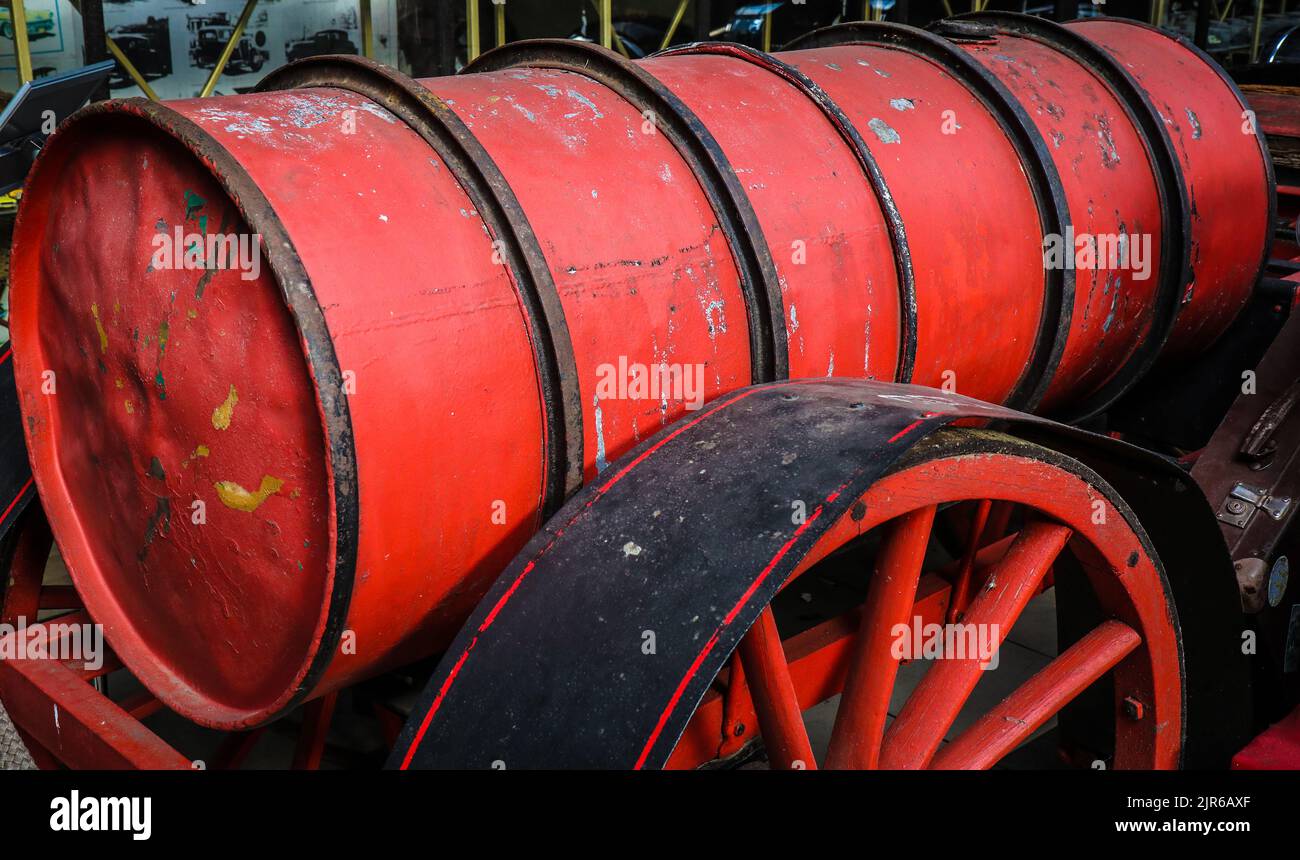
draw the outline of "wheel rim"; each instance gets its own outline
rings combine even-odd
[[[786,586],[845,548],[879,536],[862,606],[782,640],[772,606],[765,609],[698,710],[668,765],[688,768],[736,752],[760,734],[773,768],[989,768],[1011,753],[1085,690],[1107,678],[1114,679],[1114,768],[1176,768],[1182,748],[1183,696],[1180,643],[1173,602],[1153,548],[1133,516],[1109,487],[1082,464],[1029,443],[986,431],[945,431],[915,449],[896,470],[879,481],[821,538]],[[1052,571],[1071,558],[1101,608],[1099,622],[1004,699],[954,736],[949,731],[984,674],[979,658],[933,660],[890,723],[890,705],[900,664],[896,656],[898,625],[952,624],[986,642],[1004,643],[1032,597],[1053,584]],[[964,507],[968,513],[965,544],[941,572],[932,569],[936,514],[946,516]],[[826,754],[816,761],[801,712],[841,692]]]

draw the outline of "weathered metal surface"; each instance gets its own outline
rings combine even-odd
[[[771,248],[780,285],[791,376],[847,376],[910,381],[916,354],[914,274],[903,221],[870,148],[851,121],[823,89],[796,68],[768,54],[740,45],[707,42],[670,50],[643,65],[682,97],[697,115],[709,118],[709,126],[742,182]],[[845,182],[857,172],[865,181]],[[725,74],[728,87],[715,86]],[[826,146],[838,136],[842,146]],[[825,284],[843,285],[828,291]]]
[[[911,382],[951,388],[994,403],[1014,399],[1031,406],[1037,402],[1017,391],[1028,370],[1048,370],[1035,354],[1043,319],[1049,320],[1053,335],[1062,328],[1046,297],[1050,282],[1060,280],[1043,268],[1043,230],[1032,181],[1004,125],[1006,119],[980,97],[931,43],[905,28],[859,25],[840,32],[835,28],[809,40],[815,50],[796,50],[780,55],[833,98],[871,146],[904,224],[915,278],[915,301],[904,312],[915,314],[916,356]],[[937,165],[945,165],[957,181],[936,181]],[[1025,386],[1033,392],[1039,379],[1028,379]],[[843,35],[848,44],[836,44],[831,35]]]
[[[741,49],[691,48],[637,64],[574,42],[525,43],[483,56],[471,75],[414,82],[359,60],[319,59],[275,73],[260,93],[158,105],[131,100],[90,107],[55,135],[32,175],[18,225],[13,261],[15,368],[37,485],[77,586],[119,655],[170,708],[209,725],[244,728],[385,666],[444,647],[495,577],[569,492],[601,476],[620,455],[705,401],[785,374],[913,379],[999,402],[1069,406],[1144,347],[1155,291],[1129,290],[1107,330],[1099,299],[1043,263],[1042,238],[1079,221],[1070,152],[1101,178],[1097,141],[1080,125],[1060,148],[1033,128],[1037,107],[934,37],[892,27],[855,43],[772,58]],[[197,268],[151,264],[177,226],[183,234],[255,236],[263,264],[256,274],[197,256]],[[1124,159],[1133,187],[1108,186],[1106,204],[1141,213],[1091,224],[1162,233],[1154,178],[1139,158]],[[609,367],[700,371],[698,390],[612,397],[600,384]],[[1127,110],[1048,45],[1020,40],[1089,85],[1109,118]],[[943,111],[955,105],[957,134],[943,134]]]
[[[876,145],[897,188],[897,205],[908,210],[907,222],[923,228],[911,302],[904,303],[920,352],[921,373],[896,380],[938,386],[1019,408],[1036,408],[1054,378],[1069,331],[1075,276],[1072,269],[1044,267],[1040,248],[1047,235],[1063,235],[1071,223],[1061,182],[1041,136],[1034,130],[1025,109],[1000,82],[951,43],[915,28],[885,23],[856,22],[819,30],[793,42],[791,60],[802,56],[814,78],[819,67],[824,85],[860,113],[858,120],[880,139]],[[935,163],[997,165],[996,170],[963,170],[957,183],[935,183],[931,167]],[[910,120],[906,142],[890,124]],[[974,314],[972,308],[986,304],[1000,309],[996,314]],[[999,235],[997,254],[983,249],[992,235]],[[995,356],[984,347],[995,339],[1004,345]],[[825,48],[842,48],[835,60],[822,57]],[[952,294],[966,285],[974,303]],[[894,82],[895,62],[910,71]],[[1032,258],[1021,255],[1032,247],[1039,250]],[[889,94],[900,87],[909,95]],[[1037,295],[1026,286],[1041,285]],[[995,173],[1005,180],[989,182]]]
[[[1242,377],[1242,391],[1191,471],[1209,500],[1219,508],[1220,527],[1234,559],[1262,559],[1269,562],[1300,508],[1300,414],[1293,411],[1300,381],[1300,317],[1292,315],[1257,368]]]
[[[1105,390],[1118,379],[1121,390],[1135,381],[1164,343],[1181,288],[1181,270],[1175,261],[1185,254],[1177,228],[1184,208],[1168,201],[1177,180],[1164,181],[1160,168],[1162,141],[1149,135],[1141,120],[1146,110],[1143,96],[1106,52],[1052,22],[1030,16],[994,12],[973,14],[956,21],[968,27],[957,43],[1005,84],[1026,107],[1045,140],[1062,178],[1075,235],[1095,238],[1098,249],[1104,237],[1124,237],[1130,265],[1077,268],[1070,335],[1054,383],[1043,399],[1045,409],[1073,411],[1079,399],[1103,398],[1103,404],[1118,395]],[[1076,403],[1066,408],[1062,394],[1068,391]]]
[[[1222,335],[1246,301],[1270,245],[1276,202],[1270,190],[1274,186],[1273,166],[1265,143],[1266,121],[1251,114],[1249,104],[1220,66],[1184,37],[1136,21],[1100,18],[1070,22],[1067,28],[1090,39],[1112,54],[1150,99],[1170,139],[1182,174],[1188,200],[1190,269],[1177,318],[1161,356],[1167,361],[1177,361]],[[1232,212],[1231,217],[1214,217],[1215,212]]]
[[[191,762],[90,685],[77,669],[50,657],[33,655],[22,659],[0,660],[0,692],[12,719],[24,732],[24,739],[39,762],[48,762],[51,758],[68,767],[88,769],[191,769]],[[90,620],[83,614],[60,617],[60,623],[81,624]]]
[[[664,764],[727,656],[783,584],[856,536],[887,519],[927,503],[934,476],[907,484],[874,486],[899,458],[940,426],[964,419],[1007,419],[1042,432],[1068,435],[1131,459],[1127,470],[1174,497],[1181,522],[1212,523],[1208,508],[1176,467],[1124,445],[965,398],[921,388],[848,380],[802,380],[745,389],[629,453],[606,481],[586,487],[529,545],[495,584],[436,670],[389,763],[396,767],[484,767],[655,767]],[[1133,601],[1117,617],[1143,632],[1143,667],[1130,666],[1132,683],[1151,685],[1167,734],[1131,728],[1121,760],[1171,767],[1181,754],[1184,682],[1200,725],[1218,724],[1224,702],[1241,709],[1245,663],[1230,671],[1204,653],[1224,627],[1240,623],[1229,562],[1212,529],[1196,541],[1202,562],[1197,582],[1169,564],[1168,597],[1155,566],[1156,550],[1171,547],[1168,532],[1158,532],[1159,545],[1123,523],[1137,521],[1127,508],[1105,519],[1111,535],[1079,521],[1078,511],[1092,509],[1042,472],[1038,481],[1023,476],[1007,483],[1006,492],[1077,526],[1120,572]],[[1175,640],[1185,601],[1191,617],[1183,636],[1193,647],[1184,667]],[[989,473],[963,488],[960,498],[979,498],[995,479]],[[752,452],[748,440],[756,428],[780,443]],[[1208,592],[1229,598],[1216,610],[1200,604]],[[796,501],[803,501],[808,516],[800,523],[791,516]],[[800,682],[824,691],[827,683],[813,673]]]

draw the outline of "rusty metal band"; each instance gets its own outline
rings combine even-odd
[[[1272,230],[1277,221],[1278,209],[1275,168],[1269,151],[1265,133],[1254,119],[1254,114],[1247,100],[1235,81],[1224,68],[1191,40],[1178,33],[1162,29],[1142,21],[1100,15],[1101,20],[1134,26],[1164,37],[1176,43],[1191,53],[1214,73],[1231,92],[1240,106],[1244,116],[1250,112],[1255,137],[1260,150],[1261,164],[1267,184],[1268,215],[1261,256],[1260,271],[1267,266],[1272,246]],[[1075,20],[1099,20],[1095,18]]]
[[[917,346],[917,304],[914,271],[903,220],[882,173],[866,142],[839,106],[817,83],[794,67],[763,51],[737,43],[703,42],[684,45],[656,53],[655,57],[682,55],[717,55],[742,60],[777,75],[812,101],[833,126],[854,154],[881,207],[887,226],[894,255],[900,292],[899,351],[894,381],[904,383],[912,382]]]
[[[1182,169],[1164,122],[1143,89],[1114,57],[1091,40],[1055,22],[1019,13],[997,11],[965,13],[954,20],[988,26],[990,35],[997,33],[1030,39],[1059,52],[1090,71],[1120,103],[1144,146],[1160,200],[1162,235],[1160,267],[1161,276],[1153,306],[1153,317],[1149,330],[1119,370],[1102,385],[1054,417],[1074,423],[1103,412],[1134,386],[1153,366],[1173,329],[1192,278],[1190,204]]]
[[[188,150],[212,174],[255,234],[260,235],[262,248],[302,342],[309,373],[313,379],[328,451],[328,466],[335,520],[334,561],[325,625],[312,660],[289,701],[277,711],[277,717],[301,703],[320,680],[336,655],[349,610],[356,570],[359,529],[359,506],[356,456],[352,423],[341,369],[325,317],[305,267],[289,233],[261,189],[235,157],[224,146],[195,123],[161,103],[139,98],[95,103],[79,111],[78,120],[100,115],[117,120],[127,116],[138,119],[165,133]]]
[[[950,42],[917,28],[888,22],[850,22],[817,30],[788,45],[789,50],[850,45],[868,45],[904,51],[933,63],[959,81],[977,98],[998,124],[1015,151],[1028,180],[1044,237],[1050,234],[1063,235],[1072,222],[1062,181],[1044,140],[1021,104],[995,76]],[[1025,369],[1003,405],[1031,412],[1040,403],[1053,382],[1068,340],[1074,305],[1075,275],[1072,269],[1045,269],[1042,305],[1037,333]]]
[[[514,68],[544,68],[574,73],[595,81],[618,95],[643,115],[649,112],[657,131],[662,132],[690,168],[707,199],[732,252],[746,305],[753,383],[785,379],[789,374],[788,347],[784,308],[774,261],[751,202],[717,141],[685,103],[648,72],[614,52],[591,43],[560,39],[542,39],[512,43],[485,53],[463,69],[462,73],[502,71]]]
[[[375,102],[404,122],[438,154],[484,221],[493,239],[500,241],[501,258],[509,270],[525,314],[540,385],[546,431],[545,448],[545,481],[541,502],[541,516],[546,519],[582,486],[583,454],[583,420],[576,362],[562,303],[539,242],[521,206],[505,178],[484,147],[451,108],[427,88],[392,68],[358,56],[324,56],[301,60],[271,72],[258,84],[257,91],[326,87],[349,91]]]

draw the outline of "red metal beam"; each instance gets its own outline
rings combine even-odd
[[[13,722],[41,747],[66,767],[82,769],[191,769],[191,762],[132,717],[129,713],[90,686],[77,672],[54,660],[13,659],[0,661],[0,695]]]

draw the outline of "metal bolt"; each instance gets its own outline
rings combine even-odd
[[[1246,509],[1245,503],[1238,500],[1229,500],[1226,505],[1226,508],[1228,512],[1235,515],[1243,513]]]
[[[1138,699],[1131,697],[1126,697],[1123,701],[1123,713],[1129,719],[1135,721],[1140,721],[1144,715],[1144,705]]]
[[[743,723],[736,723],[734,730],[734,736],[739,737],[745,733],[746,729]]]

